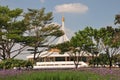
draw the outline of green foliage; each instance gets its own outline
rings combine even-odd
[[[115,63],[118,62],[120,62],[120,54],[117,54],[113,56],[113,59]]]
[[[93,29],[90,27],[86,27],[85,29],[81,31],[79,30],[71,40],[72,43],[74,47],[79,47],[83,50],[86,50],[92,46],[94,46],[93,40],[92,39],[94,35],[93,34]]]
[[[1,35],[0,39],[1,44],[0,42],[1,56],[1,59],[7,59],[12,57],[10,55],[15,51],[12,51],[13,46],[14,48],[15,43],[19,43],[24,45],[23,47],[25,47],[25,45],[34,47],[36,48],[35,51],[35,55],[37,51],[39,46],[42,44],[43,44],[48,41],[47,38],[51,36],[51,37],[53,36],[57,38],[64,34],[63,31],[59,30],[60,26],[59,25],[51,24],[53,19],[52,14],[51,12],[45,13],[45,8],[39,9],[28,9],[28,12],[22,15],[21,15],[23,12],[23,10],[18,8],[12,10],[7,7],[9,6],[5,6],[5,7],[0,6],[0,37]],[[15,50],[16,52],[15,56],[17,56],[21,50],[17,49],[19,50]],[[25,32],[26,34],[28,31],[28,36],[24,36]],[[32,33],[29,32],[33,31],[32,32]],[[3,37],[4,35],[4,39]]]
[[[92,30],[94,30],[90,27],[91,28],[88,27],[86,28],[83,30],[79,30],[79,31],[75,33],[75,37],[74,35],[69,42],[65,42],[57,45],[54,47],[59,49],[60,51],[61,49],[61,54],[66,53],[64,52],[68,52],[73,58],[74,63],[76,67],[76,69],[78,65],[80,60],[82,60],[80,58],[82,53],[83,55],[83,50],[85,54],[85,51],[87,55],[87,52],[91,51],[88,49],[92,48],[90,47],[96,45],[93,43],[92,36],[93,38]]]
[[[24,20],[27,25],[27,28],[29,32],[33,31],[33,34],[31,34],[26,37],[23,37],[26,39],[23,39],[23,43],[28,45],[34,48],[34,53],[33,51],[34,55],[34,60],[36,59],[35,56],[37,53],[38,52],[40,52],[38,49],[40,46],[46,43],[47,43],[48,47],[50,45],[46,42],[48,42],[50,38],[54,38],[53,40],[63,35],[64,34],[63,31],[59,30],[60,28],[60,26],[55,24],[52,24],[52,18],[53,20],[52,12],[45,13],[45,8],[41,8],[43,9],[28,9],[28,12],[24,15],[25,19],[26,20]]]
[[[104,67],[106,66],[104,65],[108,65],[109,62],[107,54],[101,54],[97,57],[95,57],[89,61],[89,64],[92,65],[100,65]]]
[[[10,10],[6,5],[6,7],[2,6],[0,6],[0,24],[6,26],[7,21],[11,20],[10,19],[8,14]],[[0,28],[2,27],[1,25]]]
[[[37,27],[40,26],[45,27],[45,25],[51,23],[52,18],[53,20],[52,13],[51,12],[45,13],[45,8],[43,8],[39,10],[37,9],[28,9],[28,13],[25,14],[25,22],[29,23],[27,24],[32,24],[32,25]]]
[[[119,14],[115,15],[115,17],[114,24],[117,25],[115,24],[120,24],[120,14]]]
[[[56,48],[60,50],[62,55],[63,54],[65,54],[63,53],[71,50],[70,44],[69,40],[68,42],[66,42],[53,46],[50,47],[52,48]]]
[[[20,19],[21,16],[22,18],[21,14],[23,13],[23,10],[18,8],[14,9],[9,9],[8,6],[0,6],[0,42],[1,42],[0,45],[1,52],[0,53],[1,57],[0,55],[1,59],[7,59],[12,57],[10,56],[12,53],[12,48],[14,47],[15,43],[19,42],[20,40],[21,38],[22,40],[23,35],[27,28],[24,22],[24,19]],[[4,36],[4,38],[2,37],[1,36]],[[19,54],[19,51],[18,52]]]
[[[0,62],[0,68],[3,69],[13,69],[15,67],[25,67],[32,66],[32,63],[29,61],[22,60],[14,59],[6,59],[8,60],[4,60]]]
[[[115,37],[119,37],[117,35],[120,31],[120,29],[116,28],[112,28],[111,26],[107,26],[106,28],[101,28],[99,31],[101,35],[100,36],[100,37],[103,41],[104,44],[109,46],[110,47],[118,47],[120,45],[119,42],[120,44],[120,39]]]
[[[8,15],[12,18],[16,17],[22,13],[24,11],[21,9],[17,8],[15,9],[10,11]]]

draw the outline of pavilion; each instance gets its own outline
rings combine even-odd
[[[60,50],[56,49],[50,49],[50,50],[42,52],[41,53],[36,55],[36,57],[39,57],[38,62],[36,62],[36,65],[32,68],[36,69],[47,68],[75,68],[75,67],[74,63],[73,58],[69,53],[65,52],[64,54],[60,54]],[[88,62],[91,56],[92,56],[89,52],[89,55],[88,55],[84,53],[85,54],[81,54],[77,56],[82,56],[83,60],[84,61],[80,61],[78,67],[88,67]],[[68,38],[65,33],[64,35],[60,37],[56,44],[59,44],[70,40]],[[66,18],[62,17],[62,25],[61,30],[65,31],[64,27],[64,23],[65,19]],[[34,55],[32,54],[28,56],[27,57],[28,60],[32,60]],[[83,53],[82,51],[81,53]]]

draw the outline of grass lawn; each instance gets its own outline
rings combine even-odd
[[[0,76],[0,80],[119,80],[118,78],[112,77],[110,76],[112,75],[103,75],[97,74],[93,72],[91,72],[87,70],[88,71],[84,70],[40,70],[36,71],[18,71],[18,73],[12,72],[11,73],[12,74],[9,73],[6,75]],[[14,73],[16,74],[12,75]]]

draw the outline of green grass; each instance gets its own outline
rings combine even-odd
[[[27,72],[17,75],[11,76],[7,76],[3,78],[0,78],[0,80],[110,80],[110,76],[101,76],[93,73],[82,71],[29,71],[31,72]],[[114,80],[116,79],[111,79]]]

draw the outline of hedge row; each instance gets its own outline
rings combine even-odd
[[[9,60],[4,60],[0,62],[0,69],[13,69],[15,67],[26,67],[26,68],[30,66],[33,66],[32,62],[26,60],[12,59],[7,59]]]

